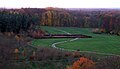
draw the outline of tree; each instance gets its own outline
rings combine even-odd
[[[28,32],[26,31],[30,28],[31,24],[35,24],[34,23],[39,21],[34,19],[36,18],[33,16],[32,17],[26,14],[17,12],[15,10],[15,12],[7,10],[3,10],[5,11],[0,11],[0,31],[4,33],[5,32],[13,32],[17,34],[20,33],[21,30],[24,31]]]
[[[47,8],[47,11],[42,14],[42,25],[55,26],[71,26],[71,23],[75,22],[74,21],[74,17],[64,10],[60,9],[53,8],[51,9],[52,8]]]
[[[95,64],[93,61],[83,57],[82,56],[79,60],[75,61],[71,67],[68,67],[67,65],[67,69],[90,69],[94,68],[94,64]]]

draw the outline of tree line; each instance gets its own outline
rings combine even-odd
[[[86,10],[88,11],[84,10],[80,11],[81,10],[75,11],[76,10],[70,11],[68,11],[76,17],[75,23],[76,25],[74,26],[78,27],[82,27],[85,28],[83,27],[88,28],[98,28],[102,30],[102,32],[111,33],[120,34],[120,10],[104,10],[106,9],[97,11],[94,10],[90,11]]]
[[[48,26],[52,26],[69,27],[74,27],[91,28],[98,28],[103,32],[119,34],[120,32],[120,12],[119,10],[111,9],[80,9],[75,10],[60,8],[55,8],[49,7],[47,8],[42,8],[44,9],[38,8],[29,8],[13,9],[8,9],[5,11],[0,12],[0,29],[2,32],[7,31],[11,31],[16,32],[14,31],[22,30],[26,31],[31,25],[37,25]]]

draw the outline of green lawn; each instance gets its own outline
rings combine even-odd
[[[40,27],[48,33],[57,34],[66,34],[63,32],[59,31],[59,28],[55,27],[42,26]]]
[[[35,39],[32,41],[32,45],[37,47],[42,46],[47,47],[51,47],[51,46],[53,43],[67,40],[70,40],[70,38],[59,38],[61,39],[57,38],[52,38],[48,39]],[[65,34],[65,33],[61,31],[60,32],[58,28],[45,26],[41,26],[41,28],[49,33],[56,34]]]
[[[62,39],[54,38],[56,39],[52,38],[53,39],[49,38],[51,39],[35,39],[32,41],[32,45],[37,47],[42,46],[47,47],[51,47],[51,46],[53,43],[62,41],[69,40],[68,38],[60,38]]]
[[[85,28],[60,28],[63,30],[70,32],[70,33],[83,34],[89,35],[93,37],[94,38],[85,38],[79,39],[75,41],[71,42],[69,42],[62,44],[56,45],[61,48],[62,48],[74,50],[73,49],[75,50],[80,49],[82,51],[90,51],[104,53],[119,54],[120,56],[120,36],[105,34],[93,34],[91,31],[91,29]]]
[[[58,47],[71,50],[75,50],[80,49],[82,51],[89,51],[103,53],[118,54],[120,55],[120,36],[105,34],[95,34],[91,33],[91,29],[87,28],[75,28],[71,27],[73,28],[65,27],[57,27],[59,28],[55,27],[51,27],[43,26],[41,28],[49,32],[50,33],[56,34],[60,33],[58,34],[63,34],[64,32],[58,30],[63,30],[69,32],[69,33],[78,34],[83,34],[88,35],[94,37],[92,38],[81,38],[75,41],[71,42],[65,42],[67,43],[57,45],[57,47]],[[32,41],[33,45],[38,46],[47,46],[47,47],[51,46],[52,43],[66,40],[70,40],[69,38],[67,39],[68,38],[64,39],[63,38],[61,39],[36,39]]]

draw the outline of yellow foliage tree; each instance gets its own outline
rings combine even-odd
[[[45,11],[42,15],[42,21],[41,25],[55,26],[70,26],[70,23],[73,23],[73,18],[71,14],[66,12],[66,11],[60,9],[60,10],[53,8],[49,7],[48,9],[47,7],[46,13]]]

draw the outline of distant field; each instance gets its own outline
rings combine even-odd
[[[91,29],[87,28],[75,28],[63,27],[65,28],[61,27],[56,28],[58,27],[52,27],[42,26],[41,28],[45,30],[50,33],[57,34],[61,34],[59,33],[63,34],[65,32],[59,31],[61,30],[66,31],[73,34],[83,34],[88,35],[94,37],[92,38],[82,38],[72,42],[68,42],[61,44],[57,45],[57,47],[66,49],[71,50],[75,50],[80,49],[82,51],[89,51],[94,52],[105,53],[112,54],[116,54],[120,55],[120,36],[105,34],[95,34],[91,33]],[[48,47],[52,45],[50,44],[57,42],[66,40],[70,40],[70,38],[66,39],[68,38],[64,39],[63,38],[61,39],[36,39],[32,41],[33,45],[38,46],[46,46]]]
[[[46,26],[42,26],[40,27],[48,33],[57,34],[66,34],[64,32],[60,31],[60,29],[56,27],[50,27]]]

